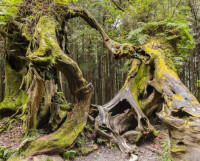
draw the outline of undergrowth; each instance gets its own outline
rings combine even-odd
[[[0,146],[0,161],[5,161],[12,155],[16,154],[17,152],[14,150],[12,150],[4,146]]]
[[[168,139],[165,139],[162,143],[161,148],[162,146],[161,159],[159,160],[164,161],[173,161],[172,156],[171,158],[171,154],[169,148]]]
[[[167,63],[170,64],[169,68],[172,68],[175,72],[177,71],[173,69],[178,69],[176,70],[180,71],[182,70],[181,66],[185,64],[183,63],[188,59],[190,54],[189,51],[194,48],[194,41],[193,37],[190,33],[190,30],[187,24],[179,22],[170,22],[162,21],[158,22],[154,22],[144,23],[142,22],[138,23],[138,28],[134,30],[129,33],[128,39],[133,45],[137,46],[145,44],[149,38],[154,37],[160,37],[163,42],[160,42],[164,45],[162,46],[167,46],[164,44],[170,44],[174,51],[173,52],[166,50],[169,49],[164,47],[162,48],[165,52],[169,59]],[[176,53],[172,55],[171,53]],[[175,65],[175,67],[172,66]]]

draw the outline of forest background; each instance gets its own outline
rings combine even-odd
[[[175,55],[167,53],[167,61],[169,66],[176,72],[177,72],[181,80],[196,97],[200,101],[200,2],[197,0],[145,0],[120,0],[116,1],[112,0],[75,0],[71,1],[67,0],[56,0],[60,3],[71,3],[78,4],[88,9],[101,25],[111,38],[121,43],[128,42],[128,41],[136,45],[143,45],[150,35],[144,34],[140,31],[150,28],[157,28],[157,26],[164,24],[175,26],[174,30],[168,31],[176,34],[170,37],[166,35],[166,41],[179,36],[176,32],[176,28],[189,31],[192,36],[185,38],[187,42],[180,42]],[[68,43],[67,47],[71,58],[77,62],[84,74],[84,76],[88,82],[92,82],[95,88],[95,92],[92,99],[92,103],[103,104],[109,101],[117,93],[124,83],[128,70],[129,61],[125,59],[121,59],[120,61],[116,61],[109,52],[104,45],[100,35],[95,29],[91,29],[81,18],[76,19],[70,19],[67,25],[67,29],[69,34],[67,38]],[[21,2],[18,0],[1,0],[0,5],[0,25],[4,25],[8,19],[14,18],[17,11],[17,5]],[[3,60],[5,48],[3,41],[0,41],[0,102],[4,99],[5,81]],[[62,81],[62,87],[65,97],[70,101],[72,101],[66,79],[61,73],[60,77]],[[163,35],[166,33],[158,33]]]

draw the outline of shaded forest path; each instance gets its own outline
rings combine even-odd
[[[164,160],[164,158],[167,153],[163,148],[165,148],[162,146],[167,146],[166,144],[166,140],[168,137],[168,133],[165,127],[160,125],[155,127],[160,131],[157,137],[153,140],[146,141],[142,143],[138,147],[138,161],[158,161],[162,160],[162,156]],[[128,161],[129,159],[129,157],[128,157],[119,150],[117,149],[111,148],[104,146],[102,146],[95,151],[86,156],[80,156],[73,159],[69,161]]]
[[[161,158],[166,156],[162,156],[167,152],[163,150],[163,146],[167,146],[166,144],[166,140],[168,136],[168,133],[165,127],[163,126],[158,125],[157,127],[156,125],[156,129],[160,131],[157,137],[153,140],[145,141],[141,143],[138,148],[138,161],[157,161],[162,160]],[[78,156],[73,159],[69,160],[72,161],[128,161],[129,157],[124,154],[119,150],[117,148],[111,147],[108,145],[98,145],[98,149],[85,156]],[[6,130],[6,131],[1,132],[0,137],[0,146],[4,146],[14,150],[15,149],[19,146],[22,140],[27,139],[23,136],[25,136],[25,132],[22,127],[23,126],[19,123],[13,122]],[[5,122],[0,122],[0,127],[3,123]],[[55,159],[60,161],[61,158],[58,157],[58,159]],[[35,159],[31,158],[30,157],[30,161]]]

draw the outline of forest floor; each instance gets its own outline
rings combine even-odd
[[[166,142],[168,135],[168,133],[165,127],[158,125],[160,126],[156,126],[156,129],[160,131],[158,135],[155,139],[146,141],[143,141],[138,147],[138,161],[156,161],[163,160],[162,157],[167,154],[166,149],[165,151],[165,146],[167,146]],[[109,143],[101,145],[103,144],[94,143],[95,147],[95,150],[84,156],[77,156],[73,159],[70,160],[73,161],[128,161],[129,157],[124,154],[114,146],[110,146]],[[4,146],[10,149],[15,149],[19,146],[21,141],[25,139],[25,132],[23,129],[21,124],[15,122],[4,131],[0,133],[0,147]],[[2,123],[4,122],[0,122],[0,127]],[[61,158],[57,159],[60,161]]]
[[[139,146],[138,144],[138,161],[157,161],[164,160],[166,156],[167,157],[168,157],[167,147],[168,132],[164,126],[160,125],[158,125],[157,127],[156,125],[156,130],[159,130],[159,134],[158,135],[155,139],[151,140],[147,140],[143,141]],[[94,151],[88,155],[84,156],[80,156],[73,159],[70,161],[128,161],[129,159],[129,157],[124,154],[119,150],[118,149],[107,146],[101,146],[95,151]]]

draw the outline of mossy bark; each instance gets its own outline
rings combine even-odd
[[[29,58],[34,65],[42,69],[45,68],[55,68],[59,70],[64,74],[68,81],[70,85],[71,94],[75,97],[75,103],[73,111],[70,114],[69,112],[66,120],[63,124],[58,130],[51,134],[40,138],[30,143],[23,154],[27,155],[33,155],[45,153],[59,153],[63,151],[74,142],[79,134],[83,129],[87,121],[87,118],[90,105],[91,97],[93,93],[93,86],[87,83],[82,74],[77,64],[62,51],[57,40],[56,33],[56,29],[59,25],[53,16],[44,16],[40,18],[40,19],[36,27],[34,37],[34,41],[30,45],[27,53]],[[36,112],[32,112],[30,116],[32,118],[28,124],[35,125],[38,105],[39,102],[35,103],[35,98],[33,101],[33,105],[28,109],[32,109]],[[40,98],[36,98],[36,100],[40,100],[41,98],[37,91],[40,89],[41,94],[41,86],[38,86],[33,82],[29,90],[33,87],[33,91],[34,95]],[[33,46],[38,46],[38,48],[33,48]]]
[[[86,87],[88,83],[87,82],[83,77],[83,75],[79,67],[75,61],[74,61],[64,53],[61,49],[57,40],[56,34],[56,30],[59,26],[59,25],[53,16],[45,16],[41,17],[36,27],[34,40],[38,40],[35,42],[35,41],[31,42],[30,47],[28,50],[28,56],[34,64],[35,64],[41,68],[49,68],[54,67],[61,71],[65,76],[67,79],[69,83],[71,92],[74,96]],[[38,50],[36,47],[34,50],[31,49],[34,43],[35,43],[39,46]]]
[[[64,152],[66,148],[73,144],[77,137],[83,129],[85,127],[87,120],[89,110],[91,97],[93,93],[93,87],[89,87],[87,92],[82,97],[78,104],[76,104],[72,112],[73,113],[68,113],[68,115],[67,119],[59,129],[55,132],[49,135],[40,138],[30,143],[24,152],[26,156],[40,154],[46,153],[51,154],[56,154]]]
[[[10,112],[13,113],[17,111],[20,107],[27,103],[28,99],[28,96],[26,92],[21,90],[20,88],[23,76],[25,74],[26,70],[27,69],[23,68],[22,69],[18,71],[11,66],[11,63],[10,63],[8,58],[6,56],[4,60],[5,78],[5,97],[3,101],[3,102],[0,103],[0,111],[1,117],[5,116],[10,114]]]
[[[151,132],[155,134],[153,127],[149,122],[155,120],[153,116],[157,115],[161,122],[168,127],[170,135],[170,149],[175,160],[193,160],[191,156],[194,151],[199,153],[199,136],[200,132],[199,130],[200,105],[196,98],[192,94],[183,84],[175,72],[166,64],[165,57],[165,52],[161,46],[166,46],[162,38],[158,37],[150,38],[148,42],[139,49],[143,55],[148,55],[148,61],[139,57],[132,60],[131,68],[124,86],[114,98],[108,103],[102,106],[97,106],[99,110],[99,114],[96,120],[96,127],[98,132],[117,142],[121,149],[126,152],[132,152],[130,146],[125,146],[125,141],[121,138],[125,138],[130,143],[135,143],[141,138],[151,136]],[[99,129],[103,124],[109,129],[110,133],[106,134]],[[173,48],[168,44],[170,52],[173,52]],[[132,124],[128,122],[134,117]]]

